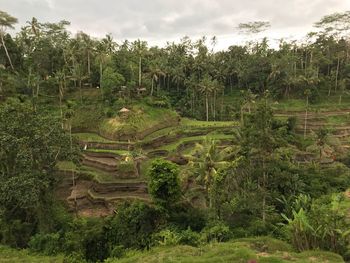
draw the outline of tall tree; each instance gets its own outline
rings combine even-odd
[[[14,70],[14,66],[13,66],[11,58],[8,51],[5,43],[4,38],[6,31],[6,29],[11,28],[11,29],[15,28],[12,26],[18,22],[17,18],[14,17],[5,12],[0,10],[0,33],[1,43],[4,49],[9,62],[12,70]]]

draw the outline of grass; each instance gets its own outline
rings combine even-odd
[[[72,135],[80,141],[89,142],[106,143],[114,143],[116,142],[102,137],[100,135],[93,133],[75,133]]]
[[[61,161],[57,163],[57,167],[59,170],[70,171],[76,171],[77,169],[76,165],[72,162],[68,161]]]
[[[174,134],[178,131],[180,131],[180,129],[176,126],[174,127],[170,127],[162,129],[161,129],[150,134],[145,137],[143,141],[146,141],[154,139],[165,135]]]
[[[91,179],[99,183],[116,183],[123,182],[127,183],[130,182],[139,182],[143,181],[142,178],[132,179],[119,179],[117,178],[111,174],[101,171],[92,167],[85,166],[81,166],[80,168],[76,167],[73,163],[64,161],[66,162],[58,162],[57,166],[59,170],[66,171],[74,171],[82,177],[86,177],[86,179]],[[124,168],[129,170],[134,167],[129,164],[127,164]]]
[[[88,148],[87,152],[104,153],[112,153],[118,155],[129,155],[130,153],[130,151],[124,150],[120,150],[104,149],[98,149]]]
[[[111,201],[124,200],[136,200],[140,201],[149,202],[150,200],[147,194],[133,193],[122,192],[118,192],[117,194],[110,193],[106,194],[99,194],[95,193],[91,190],[88,190],[88,194],[91,195],[89,196],[95,200]]]
[[[178,116],[173,110],[161,108],[155,108],[147,105],[143,103],[138,103],[128,108],[132,109],[127,118],[116,117],[105,119],[100,126],[100,130],[102,134],[106,134],[110,137],[121,135],[128,135],[128,136],[153,128],[154,126],[175,123]]]
[[[347,109],[349,108],[350,100],[350,95],[348,94],[344,94],[342,98],[342,102],[343,103],[339,104],[339,95],[333,95],[328,97],[328,95],[326,94],[322,94],[324,95],[320,95],[324,98],[323,100],[312,103],[309,104],[309,109],[312,111],[334,111],[343,109]],[[305,109],[306,103],[306,99],[294,99],[290,98],[292,99],[285,99],[281,100],[277,103],[273,103],[273,108],[277,110],[290,111],[304,111]]]
[[[166,150],[170,152],[174,151],[182,144],[188,142],[194,142],[198,141],[198,142],[202,141],[206,139],[220,140],[227,139],[231,139],[233,138],[232,135],[216,134],[207,134],[209,135],[196,136],[190,137],[186,137],[182,138],[175,142],[170,144],[165,145],[157,149],[160,150]]]
[[[26,250],[17,250],[2,246],[0,246],[0,263],[63,263],[63,256],[58,256],[52,257],[37,255],[33,254]]]
[[[297,253],[292,251],[289,245],[281,241],[266,237],[260,237],[258,238],[244,239],[223,243],[213,243],[197,248],[189,246],[158,247],[145,252],[129,252],[126,257],[119,260],[111,260],[107,262],[120,263],[154,263],[158,262],[185,263],[205,263],[220,262],[224,263],[239,262],[245,263],[251,260],[255,260],[260,263],[281,263],[288,262],[303,263],[312,262],[337,263],[344,262],[341,256],[329,252],[317,251],[308,251],[301,253]]]
[[[327,117],[327,123],[331,125],[349,125],[350,127],[350,114],[345,114],[347,115],[331,116]]]
[[[147,173],[154,159],[149,159],[144,161],[143,161],[140,166],[140,176],[144,177],[142,178],[147,178]]]
[[[232,121],[200,121],[192,119],[186,118],[182,118],[180,123],[183,128],[201,128],[199,127],[206,128],[216,128],[216,127],[220,128],[225,127],[229,127],[238,126],[239,124],[238,122]]]

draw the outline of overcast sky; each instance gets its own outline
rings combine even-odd
[[[152,44],[162,45],[167,41],[178,40],[185,35],[195,38],[205,35],[209,37],[218,36],[218,48],[224,48],[233,43],[244,41],[238,36],[235,29],[239,23],[259,20],[264,21],[270,21],[272,27],[266,34],[272,39],[295,36],[299,38],[311,30],[313,22],[318,21],[323,15],[350,10],[350,0],[0,0],[0,9],[9,13],[19,19],[18,28],[34,16],[41,22],[56,22],[63,19],[71,22],[70,30],[74,32],[81,30],[94,36],[101,37],[110,32],[116,40],[133,39],[139,38],[148,41]]]

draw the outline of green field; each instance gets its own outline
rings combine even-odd
[[[2,246],[0,246],[0,263],[64,263],[63,256],[50,257],[46,256],[36,255],[27,251],[28,250],[18,250],[12,249]]]
[[[182,246],[160,247],[152,249],[146,252],[132,252],[124,258],[119,260],[109,260],[108,263],[156,263],[160,262],[185,263],[212,263],[216,262],[229,263],[249,262],[270,263],[282,263],[286,262],[305,263],[313,262],[336,263],[344,262],[340,256],[333,253],[320,251],[308,251],[301,253],[293,252],[289,245],[281,241],[270,238],[255,238],[253,239],[245,239],[224,243],[214,243],[201,247]]]

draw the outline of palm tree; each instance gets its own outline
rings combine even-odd
[[[97,54],[96,59],[99,65],[99,70],[100,76],[99,81],[102,97],[103,99],[103,93],[102,88],[103,90],[102,84],[103,68],[105,64],[109,61],[111,56],[115,51],[116,47],[116,43],[113,40],[112,36],[108,33],[105,38],[104,38],[98,43],[97,50]]]
[[[84,71],[81,64],[77,63],[76,62],[74,66],[71,70],[71,74],[72,73],[71,79],[78,82],[79,88],[79,90],[81,102],[83,101],[82,90],[82,84],[83,80],[87,79],[89,77],[84,74]]]
[[[31,30],[37,39],[38,38],[39,38],[40,33],[39,29],[40,31],[40,25],[38,21],[34,16],[31,21],[27,21],[27,23],[31,29]]]
[[[207,195],[209,198],[209,207],[212,207],[212,202],[210,194],[209,194],[211,186],[219,168],[223,168],[227,166],[230,162],[228,161],[229,157],[228,152],[224,150],[220,151],[215,140],[206,138],[202,143],[196,144],[194,151],[194,155],[189,156],[190,163],[199,169],[201,177],[200,175],[199,181],[203,181]]]
[[[93,55],[94,47],[94,43],[90,36],[87,34],[83,32],[79,32],[77,35],[77,39],[81,44],[81,50],[86,57],[87,73],[86,79],[91,77],[91,56]]]
[[[65,74],[63,70],[60,70],[55,73],[55,78],[58,84],[59,92],[59,102],[61,118],[61,123],[63,129],[64,127],[64,119],[62,106],[62,102],[64,94],[64,90]]]
[[[311,96],[311,91],[310,89],[306,89],[304,92],[304,94],[306,98],[305,114],[304,123],[304,138],[306,138],[307,128],[307,121],[308,115],[309,99],[310,94]]]
[[[241,125],[244,125],[244,118],[243,120],[244,114],[244,110],[247,109],[249,114],[251,113],[251,107],[253,103],[254,103],[257,96],[258,95],[253,94],[250,89],[246,90],[241,90],[242,99],[241,110]]]
[[[156,66],[154,66],[150,68],[150,70],[149,74],[151,78],[151,91],[150,95],[153,96],[154,88],[154,82],[159,82],[161,78],[161,77],[165,77],[166,75],[163,71]]]
[[[147,42],[139,40],[138,40],[133,43],[134,47],[133,47],[136,52],[136,53],[138,57],[138,86],[141,87],[142,85],[142,59],[145,54],[147,50]]]
[[[205,75],[201,82],[199,83],[198,87],[199,91],[203,94],[205,94],[206,115],[206,121],[209,121],[209,97],[212,92],[213,92],[214,88],[214,84],[213,82],[208,75]]]
[[[5,33],[7,28],[11,28],[12,29],[14,28],[13,25],[18,22],[17,18],[14,17],[5,12],[0,10],[0,33],[1,43],[4,48],[6,55],[10,64],[12,70],[14,70],[14,65],[13,67],[12,61],[8,52],[4,39]]]
[[[184,81],[185,77],[185,76],[181,67],[175,67],[177,68],[173,69],[171,74],[172,76],[172,81],[176,84],[177,90],[178,93],[180,89],[180,84]]]

